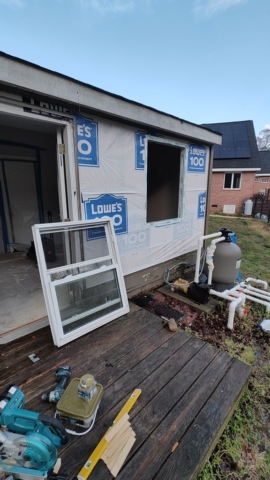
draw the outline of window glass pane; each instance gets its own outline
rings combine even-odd
[[[103,266],[108,266],[112,265],[112,259],[102,261],[93,263],[86,265],[81,266],[74,268],[70,268],[62,270],[58,272],[51,273],[51,281],[58,280],[65,278],[68,276],[74,276],[78,275],[82,273],[89,272],[96,270],[102,267]]]
[[[233,188],[240,188],[240,182],[241,174],[239,173],[234,173],[233,186]]]
[[[232,178],[232,173],[226,173],[225,175],[224,188],[231,188]]]
[[[73,279],[69,282],[56,286],[55,288],[64,335],[94,321],[114,311],[119,309],[123,306],[118,282],[116,270],[114,269],[104,272],[98,273],[82,279]]]
[[[65,228],[54,231],[49,230],[45,233],[41,233],[41,238],[47,269],[50,269],[63,266],[95,259],[96,258],[104,257],[109,255],[109,251],[104,226],[94,226],[89,228],[89,226],[76,229],[71,229]]]

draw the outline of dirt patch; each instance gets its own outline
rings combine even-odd
[[[195,320],[197,319],[201,312],[198,310],[188,305],[180,300],[178,300],[168,295],[165,295],[154,290],[151,294],[140,294],[131,300],[139,306],[160,317],[173,318],[176,322],[182,328],[192,325]]]
[[[185,330],[188,326],[189,330],[204,340],[220,348],[227,350],[226,344],[226,340],[230,339],[247,346],[253,345],[254,347],[263,348],[267,345],[270,345],[270,335],[260,330],[259,325],[262,319],[261,312],[257,312],[250,306],[247,310],[247,316],[240,319],[236,313],[235,317],[233,330],[227,329],[228,315],[228,310],[226,302],[219,302],[215,310],[212,314],[207,314],[181,301],[180,296],[179,301],[169,295],[165,295],[155,290],[146,294],[142,293],[132,298],[132,301],[139,306],[160,317],[173,318],[178,323],[179,327]]]

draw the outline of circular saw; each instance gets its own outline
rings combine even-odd
[[[57,460],[57,447],[66,445],[69,441],[69,436],[61,423],[53,417],[29,411],[23,409],[25,399],[22,391],[17,386],[11,385],[0,398],[0,473],[3,472],[4,478],[11,474],[11,479],[33,480],[50,479],[61,480],[67,480],[67,475],[54,475],[52,472]]]

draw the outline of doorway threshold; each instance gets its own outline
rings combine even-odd
[[[49,321],[47,316],[43,318],[39,319],[22,326],[19,326],[13,329],[0,334],[0,345],[2,344],[6,344],[12,341],[22,337],[35,331],[35,335],[38,335],[38,330],[49,325]]]
[[[30,260],[22,251],[0,255],[0,344],[7,343],[13,340],[45,326],[49,324],[42,290],[39,272],[35,262]]]

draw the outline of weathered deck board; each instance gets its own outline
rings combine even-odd
[[[53,346],[51,335],[48,328],[4,346],[1,357],[0,394],[11,382],[19,385],[26,397],[26,409],[53,415],[56,406],[41,401],[41,394],[53,390],[56,385],[55,372],[58,365],[70,365],[72,369],[72,378],[79,377],[86,373],[92,373],[105,389],[94,429],[83,437],[72,437],[69,445],[59,452],[62,462],[61,472],[68,474],[71,480],[76,475],[109,427],[134,388],[141,388],[142,393],[130,413],[131,425],[136,434],[136,441],[126,461],[117,478],[133,480],[170,479],[184,480],[193,479],[201,469],[233,411],[249,378],[250,368],[210,345],[180,330],[175,333],[169,331],[160,318],[133,305],[131,313],[61,348]],[[111,480],[112,476],[103,461],[99,461],[91,475],[92,480]],[[32,352],[41,358],[37,363],[32,364],[28,357]],[[171,450],[177,441],[177,447],[172,454]]]

